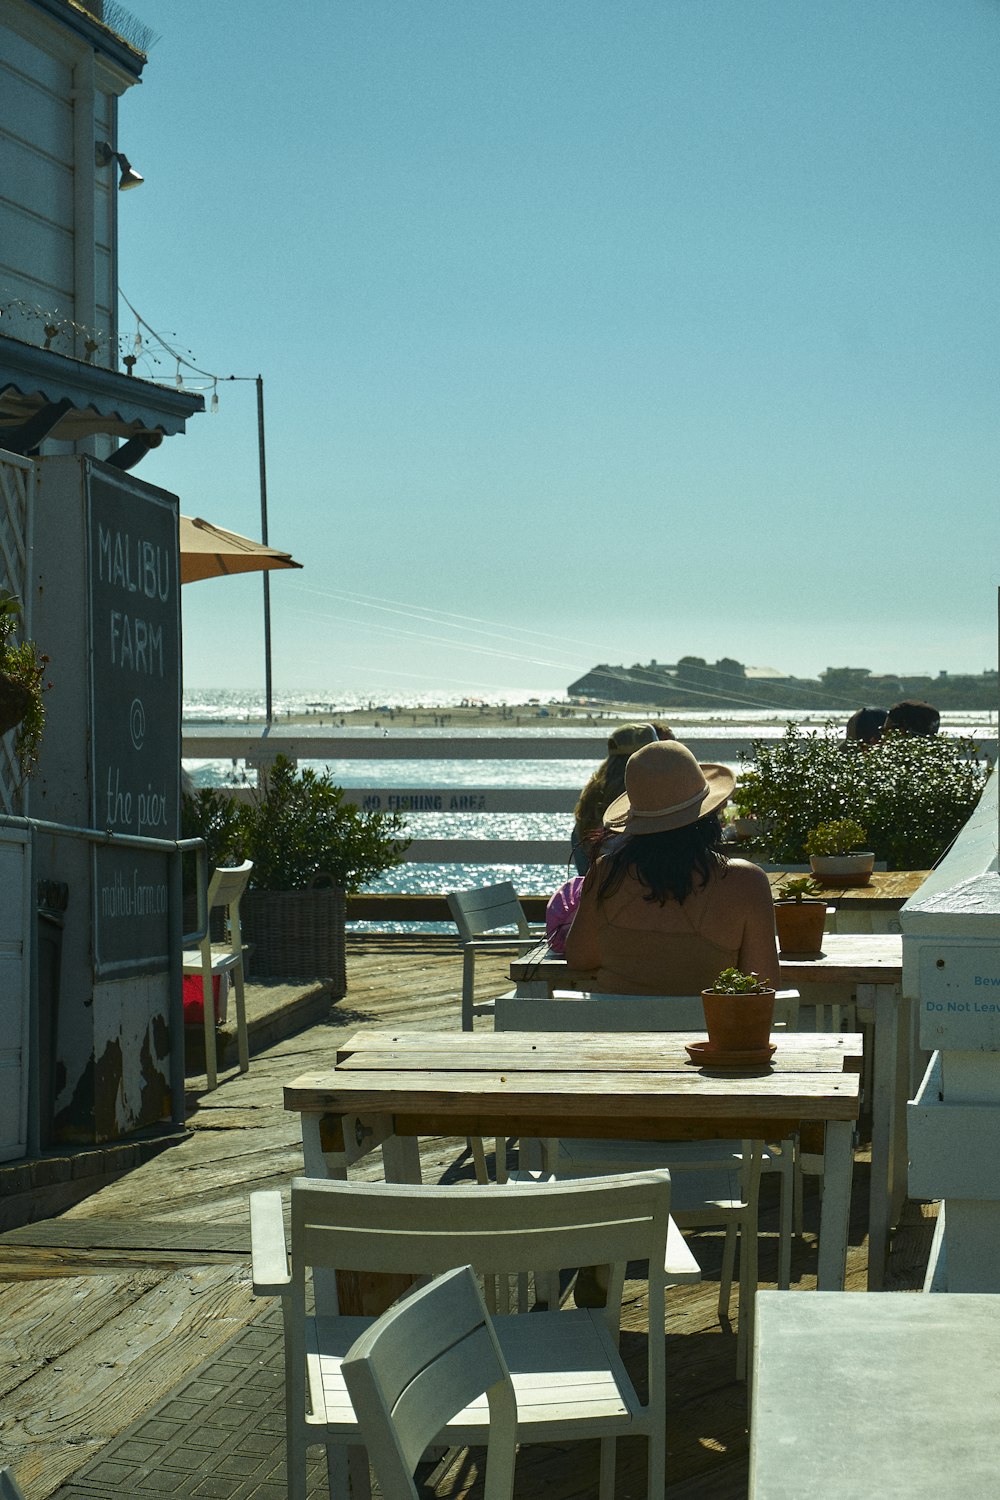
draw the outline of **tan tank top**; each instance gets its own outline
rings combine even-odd
[[[593,989],[608,993],[685,995],[698,993],[714,981],[722,969],[737,964],[738,950],[724,947],[711,940],[693,926],[683,904],[679,909],[687,924],[685,929],[664,930],[655,925],[655,914],[661,909],[642,900],[642,894],[628,895],[623,890],[598,906],[597,939],[602,962],[590,982]]]

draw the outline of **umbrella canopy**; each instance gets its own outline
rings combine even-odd
[[[180,576],[182,584],[201,579],[231,574],[282,568],[302,567],[287,553],[221,528],[201,518],[192,518],[181,515],[179,519],[180,551]]]

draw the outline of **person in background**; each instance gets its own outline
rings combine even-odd
[[[694,994],[709,986],[723,969],[734,966],[777,983],[778,971],[773,904],[768,878],[757,865],[724,855],[720,811],[732,792],[735,778],[729,768],[712,764],[700,765],[688,748],[675,740],[644,744],[625,764],[625,793],[607,808],[603,822],[623,835],[610,851],[599,856],[583,882],[578,910],[565,942],[566,965],[576,974],[586,974],[588,988],[609,993]]]
[[[931,705],[921,700],[903,700],[889,709],[883,733],[895,732],[908,736],[933,736],[938,732],[940,721],[940,712]]]
[[[887,709],[868,707],[857,710],[848,720],[845,729],[846,741],[856,741],[868,746],[875,744],[881,739],[887,715]]]
[[[625,784],[625,767],[629,756],[642,746],[660,740],[672,740],[676,737],[668,725],[654,722],[624,724],[615,729],[608,739],[608,755],[591,776],[582,791],[574,812],[571,858],[580,876],[586,874],[592,862],[596,848],[604,834],[603,817],[606,808],[623,792]]]

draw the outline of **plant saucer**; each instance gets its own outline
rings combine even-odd
[[[685,1049],[692,1061],[709,1068],[746,1068],[768,1063],[776,1050],[776,1044],[770,1043],[763,1048],[744,1050],[728,1050],[714,1047],[709,1041],[685,1044]]]

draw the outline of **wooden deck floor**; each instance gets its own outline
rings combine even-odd
[[[191,1136],[59,1216],[0,1235],[0,1464],[9,1463],[31,1500],[43,1500],[260,1313],[249,1280],[248,1195],[257,1186],[282,1187],[302,1168],[298,1120],[282,1110],[282,1082],[329,1059],[345,1031],[378,1024],[457,1027],[460,958],[453,943],[443,939],[348,940],[349,992],[325,1021],[253,1058],[249,1075],[230,1075],[211,1096],[192,1091]],[[701,1235],[693,1243],[706,1275],[702,1285],[670,1292],[668,1318],[670,1500],[743,1500],[747,1486],[746,1388],[735,1380],[735,1331],[720,1329],[715,1310],[721,1244],[717,1236]],[[569,1500],[594,1493],[595,1445],[527,1448],[519,1460],[517,1495]],[[895,1237],[889,1282],[892,1290],[918,1290],[929,1251],[933,1207],[909,1204],[906,1222]],[[472,1176],[462,1141],[435,1140],[422,1146],[426,1180]],[[863,1288],[866,1248],[862,1230],[868,1178],[863,1154],[857,1163],[848,1287]],[[617,1491],[620,1500],[643,1493],[644,1443],[621,1445]],[[796,1249],[792,1278],[798,1287],[814,1286],[816,1201],[806,1197],[806,1241]],[[426,1493],[455,1498],[480,1493],[472,1464],[459,1462]],[[762,1211],[761,1283],[774,1279],[776,1205],[768,1201]],[[646,1325],[643,1283],[631,1283],[622,1348]],[[484,996],[505,986],[506,960],[483,962],[477,974]]]

